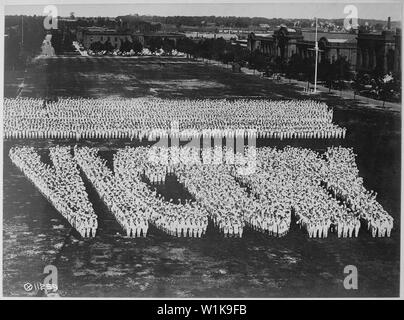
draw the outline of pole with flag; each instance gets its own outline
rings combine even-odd
[[[312,93],[317,93],[317,71],[318,65],[317,67],[318,61],[318,50],[319,52],[318,43],[317,25],[317,18],[315,18],[315,67],[314,84],[314,92]]]
[[[314,49],[307,49],[311,51],[315,50],[315,61],[314,80],[314,90],[310,93],[315,94],[317,93],[317,84],[318,66],[318,53],[322,51],[323,50],[319,50],[318,43],[318,27],[317,18],[315,18],[315,45]]]
[[[24,32],[23,28],[24,30],[23,19],[23,14],[21,17],[21,49],[23,48],[24,42]]]

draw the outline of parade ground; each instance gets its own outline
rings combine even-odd
[[[293,221],[289,233],[283,238],[270,237],[247,228],[242,238],[224,238],[210,222],[206,235],[202,239],[173,237],[151,226],[146,238],[129,239],[89,182],[83,177],[90,200],[98,217],[99,228],[95,238],[83,239],[11,161],[8,154],[11,147],[28,145],[34,147],[41,156],[42,161],[50,164],[49,147],[58,145],[98,147],[102,156],[111,168],[113,155],[119,148],[151,144],[147,141],[89,139],[77,141],[73,139],[13,139],[4,141],[3,167],[3,291],[5,296],[27,296],[38,294],[24,290],[25,283],[40,282],[44,266],[51,264],[57,266],[59,294],[68,297],[104,296],[147,297],[351,297],[395,296],[399,294],[400,241],[401,113],[394,108],[382,107],[383,103],[368,105],[365,100],[345,98],[323,92],[315,96],[307,96],[299,84],[277,81],[246,74],[237,74],[223,67],[183,58],[163,57],[99,57],[62,56],[39,60],[22,72],[5,73],[5,97],[30,97],[111,98],[156,97],[164,99],[199,99],[216,98],[239,99],[314,99],[323,101],[334,110],[334,123],[347,129],[346,139],[283,139],[257,139],[257,147],[268,146],[282,148],[286,146],[304,147],[323,152],[330,146],[352,147],[357,155],[356,160],[365,188],[376,191],[378,201],[394,219],[394,227],[390,238],[373,238],[364,226],[357,238],[338,238],[334,233],[323,239],[311,239]],[[169,198],[187,198],[191,197],[176,179],[169,178],[165,184],[155,186],[160,193]],[[357,266],[359,278],[358,290],[346,290],[343,285],[344,269],[348,265]]]

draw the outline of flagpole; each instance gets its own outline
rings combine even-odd
[[[24,39],[23,24],[23,15],[20,17],[22,18],[21,23],[21,39],[22,37],[21,42],[21,48],[23,48]]]
[[[314,84],[314,92],[312,93],[317,93],[317,72],[318,54],[318,47],[317,30],[317,18],[315,18],[315,53],[315,67]]]

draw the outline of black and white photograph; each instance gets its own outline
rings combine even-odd
[[[315,2],[300,1],[214,2],[203,1],[141,2],[93,0],[88,2],[5,0],[3,8],[2,105],[2,294],[4,298],[128,298],[169,299],[400,298],[401,170],[401,56],[403,3],[399,1]],[[166,315],[176,311],[167,307],[160,311]],[[243,315],[243,308],[231,311]]]

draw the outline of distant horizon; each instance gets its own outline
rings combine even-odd
[[[344,7],[349,3],[296,3],[253,3],[248,4],[234,3],[200,3],[202,4],[189,3],[155,4],[157,3],[143,4],[77,4],[79,5],[70,4],[56,5],[58,17],[66,17],[70,16],[70,12],[74,12],[77,18],[105,17],[114,18],[118,16],[131,15],[168,17],[179,16],[204,16],[227,17],[252,18],[283,19],[314,19],[315,16],[319,19],[330,20],[343,19],[348,15],[344,13]],[[386,21],[390,16],[392,21],[398,22],[402,21],[402,7],[401,3],[358,3],[354,5],[358,8],[358,18],[362,20],[379,20]],[[43,11],[46,5],[4,5],[4,16],[17,15],[31,15],[44,16]],[[336,13],[340,11],[340,16]]]
[[[87,18],[116,18],[120,16],[125,16],[136,15],[146,17],[200,17],[204,17],[204,15],[175,15],[177,16],[171,15],[143,14],[132,13],[134,14],[127,14],[115,16],[84,16],[74,15],[74,19]],[[254,19],[252,18],[266,19],[270,19],[295,20],[299,19],[306,20],[314,20],[315,17],[311,18],[285,18],[273,17],[251,16],[227,16],[209,15],[209,17],[215,17],[228,18],[232,17],[239,18],[247,18]],[[45,17],[47,15],[41,14],[21,14],[15,13],[17,14],[6,14],[5,17],[10,16],[41,16]],[[386,19],[376,18],[359,18],[359,20],[379,21],[383,21],[387,22],[388,16]],[[318,20],[340,20],[345,18],[331,18],[317,17]],[[70,18],[70,15],[58,15],[59,18]],[[401,20],[397,20],[391,19],[391,22],[401,22]]]

